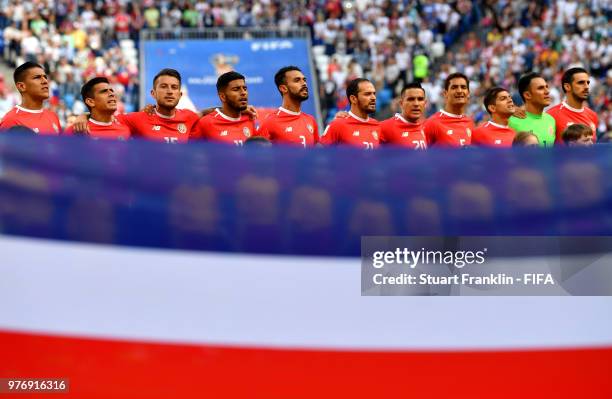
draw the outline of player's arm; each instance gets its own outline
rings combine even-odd
[[[313,130],[314,128],[313,134],[315,147],[316,146],[320,145],[320,139],[318,125],[316,121],[313,117],[313,122],[312,120],[313,126]]]
[[[88,124],[90,113],[84,113],[86,114],[76,116],[73,124],[68,126],[66,130],[70,129],[72,134],[89,134],[89,124]]]
[[[4,116],[0,122],[0,128],[3,129],[7,129],[9,128],[17,125],[16,121],[12,112],[9,112]]]
[[[329,146],[337,144],[337,139],[339,127],[339,124],[332,121],[326,128],[320,138],[320,143],[324,146]]]
[[[194,126],[193,130],[190,134],[189,139],[192,140],[205,140],[207,137],[207,132],[210,131],[210,127],[209,118],[202,117],[198,120]]]
[[[429,146],[433,145],[436,141],[437,137],[437,133],[438,127],[435,121],[429,119],[425,121],[423,128],[424,131],[427,144]]]
[[[515,107],[515,111],[513,115],[514,116],[517,118],[521,119],[525,119],[526,117],[525,105],[521,106],[517,106]]]
[[[262,137],[266,138],[266,139],[270,140],[270,128],[271,122],[269,118],[266,118],[259,126],[255,133],[255,136]]]

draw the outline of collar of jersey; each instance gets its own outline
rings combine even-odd
[[[176,110],[175,108],[175,112],[173,116],[168,116],[161,114],[156,110],[155,111],[156,115],[160,117],[160,118],[167,119],[173,119],[176,115]]]
[[[19,105],[18,105],[15,107],[22,111],[30,113],[42,113],[44,109],[36,110],[28,109],[23,107]]]
[[[498,124],[492,121],[488,121],[489,124],[499,128],[508,128],[508,125],[504,125]]]
[[[564,106],[571,111],[575,112],[580,113],[584,111],[584,107],[581,109],[577,109],[570,106],[564,101],[562,102],[563,106]]]
[[[453,114],[448,112],[443,109],[441,109],[440,112],[441,113],[449,117],[456,118],[463,118],[464,116],[465,115],[461,115]]]
[[[302,111],[298,112],[291,111],[281,106],[280,108],[279,106],[279,110],[285,113],[292,115],[298,116],[302,113],[300,112]]]
[[[370,118],[364,119],[357,116],[351,111],[348,112],[348,113],[350,117],[351,117],[361,122],[368,122]]]
[[[231,121],[236,122],[241,120],[241,116],[240,116],[237,118],[233,118],[227,115],[222,112],[217,108],[215,109],[218,114],[219,115],[223,118],[229,121]]]
[[[405,119],[400,113],[396,113],[395,116],[401,120],[403,122],[410,125],[418,125],[419,123],[410,122]]]
[[[113,122],[104,122],[98,121],[92,118],[89,118],[89,122],[90,122],[96,125],[101,126],[111,126]]]

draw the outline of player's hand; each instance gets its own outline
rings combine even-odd
[[[349,113],[346,111],[340,111],[336,113],[334,118],[337,119],[337,118],[341,118],[343,119],[349,117]]]
[[[150,104],[146,104],[142,110],[142,112],[144,112],[149,115],[154,115],[155,113],[155,109],[156,109],[154,105]]]
[[[515,107],[515,113],[512,115],[520,119],[524,119],[526,118],[526,114],[524,106],[518,107],[519,106]]]
[[[248,117],[252,120],[256,120],[258,116],[258,114],[256,108],[252,105],[248,105],[246,111],[245,109],[244,113],[250,116]]]
[[[75,117],[74,123],[72,126],[73,130],[75,134],[89,134],[88,117],[87,115],[80,115]]]

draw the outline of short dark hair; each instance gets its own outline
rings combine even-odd
[[[235,80],[244,80],[246,81],[245,77],[241,74],[237,72],[233,71],[232,71],[224,73],[220,76],[219,77],[216,84],[217,91],[220,92],[224,90],[229,84],[231,82]]]
[[[449,89],[451,80],[458,78],[461,78],[465,80],[467,85],[468,91],[469,89],[469,81],[468,77],[464,74],[459,72],[455,72],[448,75],[444,81],[444,89],[447,90]]]
[[[577,140],[584,136],[592,136],[593,132],[589,126],[582,124],[572,124],[563,131],[561,136],[564,143],[572,142]]]
[[[180,73],[176,70],[171,68],[164,68],[156,74],[153,80],[153,88],[155,88],[156,82],[161,76],[170,76],[175,78],[178,79],[180,85],[182,81]]]
[[[483,104],[484,106],[486,111],[491,115],[492,115],[491,111],[488,108],[489,105],[494,105],[496,101],[497,97],[500,92],[504,91],[508,92],[508,90],[502,87],[494,87],[489,89],[488,89],[484,97]]]
[[[33,62],[28,61],[24,63],[15,69],[13,76],[14,80],[15,83],[22,82],[25,76],[25,74],[29,69],[38,68],[44,69],[41,65]]]
[[[566,83],[571,84],[573,80],[573,76],[576,74],[580,73],[584,73],[588,74],[588,72],[586,69],[579,67],[575,67],[567,70],[563,73],[561,84],[562,82],[562,89],[565,94],[566,92],[564,85]]]
[[[105,77],[94,77],[88,81],[82,86],[81,91],[81,95],[84,102],[88,109],[90,109],[85,100],[88,98],[94,98],[95,93],[94,92],[94,88],[97,84],[104,83],[110,84],[109,80]]]
[[[359,89],[359,84],[363,82],[371,82],[367,79],[363,78],[358,78],[351,80],[347,86],[346,91],[346,96],[350,103],[350,97],[351,95],[356,96],[358,95]]]
[[[286,66],[282,68],[277,71],[274,77],[274,81],[277,88],[281,85],[286,84],[286,73],[292,71],[297,71],[302,72],[301,69],[296,66],[290,65],[292,66]]]
[[[400,97],[403,97],[406,91],[410,89],[418,89],[422,90],[425,95],[425,89],[424,89],[419,82],[413,82],[406,84],[402,89],[400,95]]]
[[[531,72],[521,76],[518,82],[518,86],[519,94],[522,100],[525,101],[524,94],[524,92],[528,91],[530,86],[531,81],[536,78],[542,78],[544,77],[540,74],[535,72]]]

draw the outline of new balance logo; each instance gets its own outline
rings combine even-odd
[[[402,137],[409,137],[409,132],[403,132],[402,135]]]
[[[228,132],[229,131],[225,130],[220,132],[220,136],[227,136],[228,134]]]
[[[293,130],[291,126],[290,126],[286,128],[285,131],[286,132],[292,132],[292,130]]]
[[[360,134],[360,132],[358,131],[354,131],[353,134],[353,136],[359,136]]]
[[[160,131],[161,130],[161,126],[157,125],[154,125],[152,128],[152,130],[156,131]]]

